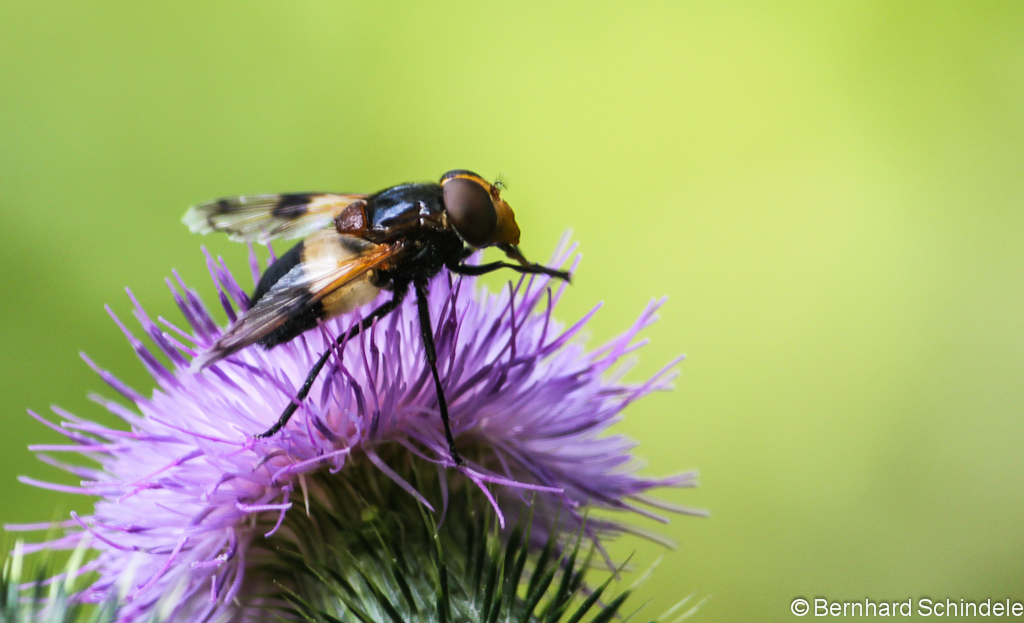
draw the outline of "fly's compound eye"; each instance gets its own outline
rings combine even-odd
[[[497,213],[489,191],[476,181],[462,177],[456,177],[443,181],[443,198],[447,214],[456,230],[465,241],[475,247],[482,247],[492,243],[498,221]]]

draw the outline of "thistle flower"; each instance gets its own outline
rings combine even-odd
[[[288,550],[306,558],[319,548],[309,534],[337,533],[336,515],[355,512],[356,521],[383,510],[370,493],[392,487],[440,516],[455,508],[452,498],[472,489],[490,504],[501,527],[528,522],[529,540],[537,548],[580,532],[599,546],[603,538],[633,528],[610,519],[582,518],[591,508],[627,511],[661,519],[646,507],[670,508],[645,496],[653,487],[693,485],[693,473],[658,480],[639,476],[628,438],[604,433],[631,401],[667,386],[674,362],[643,384],[622,383],[637,334],[652,322],[660,302],[652,303],[621,337],[587,352],[578,335],[597,308],[567,328],[551,315],[565,285],[552,292],[548,278],[534,276],[495,294],[444,274],[431,284],[430,300],[440,372],[449,404],[452,429],[467,465],[456,469],[450,459],[419,334],[415,302],[408,302],[366,332],[340,346],[288,427],[269,439],[252,438],[275,421],[320,353],[357,318],[343,316],[269,351],[251,347],[197,375],[189,372],[189,362],[215,341],[221,330],[198,296],[177,277],[167,282],[190,330],[183,330],[161,318],[154,322],[129,292],[137,322],[167,360],[162,361],[114,317],[158,387],[146,398],[82,355],[104,381],[133,406],[95,396],[97,401],[129,426],[129,431],[104,427],[55,408],[61,425],[31,415],[67,436],[73,444],[32,447],[37,452],[75,451],[95,459],[99,467],[83,468],[40,457],[83,478],[80,486],[64,486],[22,478],[23,483],[100,497],[91,515],[72,514],[64,536],[25,550],[73,548],[86,536],[98,555],[82,567],[99,578],[77,596],[83,601],[100,602],[121,591],[124,577],[133,577],[119,620],[254,621],[295,597],[299,579],[282,579],[278,556]],[[208,257],[208,265],[229,321],[248,306],[248,297],[222,262]],[[553,258],[556,265],[564,263],[573,251],[564,249]],[[258,279],[258,261],[250,254],[253,276]],[[348,487],[349,497],[339,498],[339,487]]]

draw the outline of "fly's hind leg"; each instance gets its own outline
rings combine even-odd
[[[262,438],[271,437],[286,425],[298,407],[308,394],[317,376],[330,357],[334,347],[330,347],[319,358],[308,374],[303,385],[295,397],[283,411],[277,422],[266,431],[257,435],[256,438]],[[371,326],[374,321],[385,316],[399,306],[406,293],[406,288],[395,290],[392,298],[368,314],[359,324],[355,325],[336,339],[335,346],[339,346]]]

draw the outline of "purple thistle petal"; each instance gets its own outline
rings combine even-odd
[[[60,522],[45,522],[26,524],[3,524],[3,530],[10,532],[44,531],[56,528],[68,528],[77,524],[74,520],[67,520]]]
[[[102,369],[96,364],[84,353],[80,353],[81,358],[100,376],[103,381],[129,401],[139,404],[145,403],[146,399],[128,386],[121,382],[108,371]]]
[[[75,487],[20,478],[33,486],[100,497],[92,515],[59,524],[68,534],[33,548],[70,549],[91,535],[98,580],[78,597],[97,602],[122,589],[121,574],[135,571],[121,621],[134,621],[163,607],[188,620],[247,620],[240,612],[261,600],[266,591],[246,580],[247,553],[267,539],[288,537],[281,528],[288,513],[299,512],[290,496],[300,486],[306,506],[351,460],[366,460],[429,509],[428,500],[389,465],[377,450],[394,447],[437,466],[447,496],[447,479],[464,478],[475,484],[493,507],[501,525],[533,510],[532,539],[543,543],[550,530],[581,531],[591,539],[639,530],[604,518],[582,520],[589,508],[613,509],[664,521],[654,510],[693,513],[692,509],[661,504],[644,495],[657,487],[694,485],[693,473],[658,480],[639,477],[630,439],[606,432],[633,400],[667,387],[677,359],[642,384],[620,381],[629,366],[624,358],[644,344],[636,336],[654,321],[662,301],[651,302],[624,334],[589,352],[577,337],[600,305],[568,327],[554,319],[553,310],[566,288],[539,274],[515,280],[494,294],[475,286],[472,280],[445,274],[431,282],[429,299],[442,385],[449,403],[452,431],[468,465],[453,469],[421,340],[415,295],[360,335],[335,348],[335,339],[363,317],[358,311],[323,323],[320,328],[271,350],[249,347],[199,373],[188,372],[189,358],[199,356],[222,332],[196,294],[175,271],[167,284],[188,326],[181,328],[161,317],[154,323],[129,291],[133,314],[144,332],[171,364],[167,367],[111,313],[157,386],[148,399],[82,355],[100,377],[135,408],[95,395],[93,400],[126,423],[130,430],[111,429],[55,409],[61,425],[30,414],[71,440],[71,445],[33,445],[33,451],[71,451],[90,456],[99,467],[85,468],[44,459],[86,480]],[[252,438],[270,426],[294,396],[314,361],[326,347],[335,351],[289,425],[271,439]],[[229,320],[248,308],[249,299],[222,261],[204,252],[210,274]],[[576,248],[563,238],[551,264],[564,265]],[[249,266],[258,281],[260,267],[250,246]],[[50,523],[24,527],[51,529]]]
[[[393,470],[374,452],[367,450],[367,456],[372,463],[383,473],[411,495],[426,507],[432,511],[434,510],[431,504],[410,484]]]
[[[253,245],[251,242],[247,244],[249,265],[253,281],[254,288],[258,283],[262,275],[262,271],[259,265],[259,261]]]

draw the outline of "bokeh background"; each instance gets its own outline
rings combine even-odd
[[[152,386],[102,305],[130,320],[127,285],[154,316],[178,317],[162,282],[173,267],[209,297],[202,243],[245,274],[245,248],[222,239],[193,237],[178,221],[189,204],[227,194],[308,190],[371,191],[402,181],[433,179],[451,167],[505,175],[528,255],[544,259],[569,227],[585,257],[559,315],[571,321],[602,299],[607,304],[590,326],[595,344],[625,328],[651,297],[670,296],[633,376],[639,380],[681,352],[688,355],[675,390],[632,405],[618,429],[636,438],[651,475],[699,468],[702,488],[662,494],[672,502],[711,509],[710,519],[678,517],[660,530],[680,544],[669,552],[630,538],[614,546],[618,557],[637,550],[637,568],[664,557],[633,603],[651,600],[643,616],[655,616],[686,595],[711,598],[696,616],[699,621],[788,621],[793,597],[871,600],[1024,598],[1024,4],[1009,2],[911,3],[888,2],[746,3],[653,2],[485,3],[254,1],[148,3],[5,0],[0,6],[0,409],[0,521],[44,521],[89,503],[18,484],[14,477],[68,478],[33,458],[25,446],[58,438],[24,414],[53,404],[108,422],[85,395],[105,388],[76,355],[81,349],[140,389]]]

